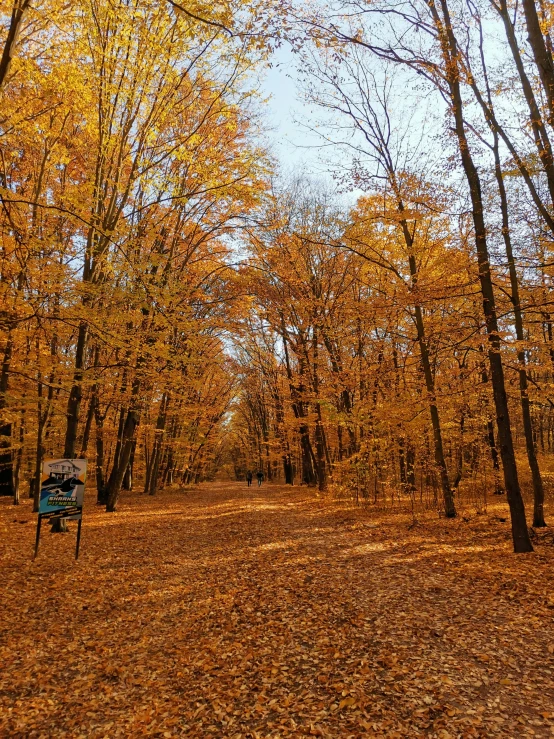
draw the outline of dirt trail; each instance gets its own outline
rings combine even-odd
[[[551,532],[544,533],[534,555],[511,555],[508,526],[491,514],[448,522],[429,522],[411,529],[403,517],[381,516],[322,502],[305,489],[216,484],[185,492],[125,497],[116,516],[88,507],[83,524],[82,557],[76,565],[72,558],[74,535],[43,535],[38,561],[31,563],[35,520],[27,501],[17,510],[0,498],[0,555],[2,562],[0,621],[0,736],[4,737],[293,737],[305,735],[335,737],[554,737],[554,549]]]

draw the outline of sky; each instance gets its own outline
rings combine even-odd
[[[302,99],[302,93],[298,85],[296,67],[299,59],[286,44],[274,53],[272,62],[273,66],[268,70],[261,88],[262,94],[269,98],[266,107],[265,117],[268,128],[268,138],[271,150],[281,164],[283,175],[302,173],[327,183],[333,189],[336,185],[329,160],[330,154],[329,148],[321,148],[322,140],[317,134],[309,130],[309,123],[313,125],[321,114],[315,107]],[[343,193],[338,196],[345,206],[350,207],[360,195],[361,191],[357,189],[350,193]]]
[[[321,139],[309,131],[300,121],[309,121],[311,112],[314,117],[316,112],[302,99],[297,83],[296,66],[297,58],[286,44],[274,53],[273,66],[269,69],[262,86],[262,92],[269,97],[266,118],[270,129],[268,137],[272,148],[286,172],[289,168],[296,171],[301,167],[313,174],[323,174],[327,168],[321,160],[321,153],[318,145]]]

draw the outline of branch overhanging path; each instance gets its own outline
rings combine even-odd
[[[491,507],[488,514],[444,523],[430,519],[410,528],[408,516],[365,512],[346,504],[331,505],[309,490],[268,485],[249,490],[244,483],[214,483],[184,492],[164,492],[158,497],[125,495],[117,519],[89,505],[83,529],[82,557],[75,568],[68,536],[44,537],[40,558],[31,564],[34,517],[25,503],[16,511],[0,499],[0,551],[4,572],[0,632],[0,735],[18,737],[58,736],[271,737],[323,736],[430,737],[550,736],[554,715],[552,615],[554,584],[552,533],[543,531],[536,556],[506,557],[510,525]]]

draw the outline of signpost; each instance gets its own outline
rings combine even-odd
[[[87,462],[83,459],[50,459],[43,462],[43,477],[41,483],[40,499],[37,526],[34,555],[33,559],[37,557],[42,519],[65,519],[78,520],[78,525],[75,558],[78,559],[81,533],[83,503],[86,478]]]

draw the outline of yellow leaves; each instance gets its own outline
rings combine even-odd
[[[0,644],[0,734],[28,736],[56,732],[74,736],[142,736],[301,737],[454,737],[523,736],[531,726],[538,737],[550,732],[551,649],[543,649],[552,637],[545,619],[544,592],[552,592],[552,552],[546,545],[540,559],[510,559],[488,533],[486,557],[470,548],[479,534],[479,520],[453,522],[445,544],[443,523],[430,516],[410,530],[406,515],[379,510],[379,528],[370,527],[375,515],[343,503],[316,501],[308,488],[268,485],[248,493],[244,484],[217,481],[185,492],[179,487],[155,497],[125,493],[117,519],[90,505],[86,514],[78,576],[67,560],[67,542],[45,537],[43,558],[32,564],[33,528],[13,525],[13,507],[0,498],[1,544],[7,554],[3,570],[2,623],[17,623],[16,631],[7,630]],[[529,585],[522,607],[497,592],[501,580]],[[24,499],[16,516],[31,519],[29,502]],[[521,679],[505,669],[512,663],[520,667]],[[521,686],[524,701],[511,700]],[[68,639],[60,640],[60,628],[66,629]]]
[[[323,729],[319,727],[312,724],[311,723],[309,730],[309,735],[312,736],[323,737],[327,736]]]
[[[347,696],[349,697],[344,698],[340,701],[338,705],[338,709],[341,710],[344,708],[354,708],[356,705],[356,698],[352,696]]]

